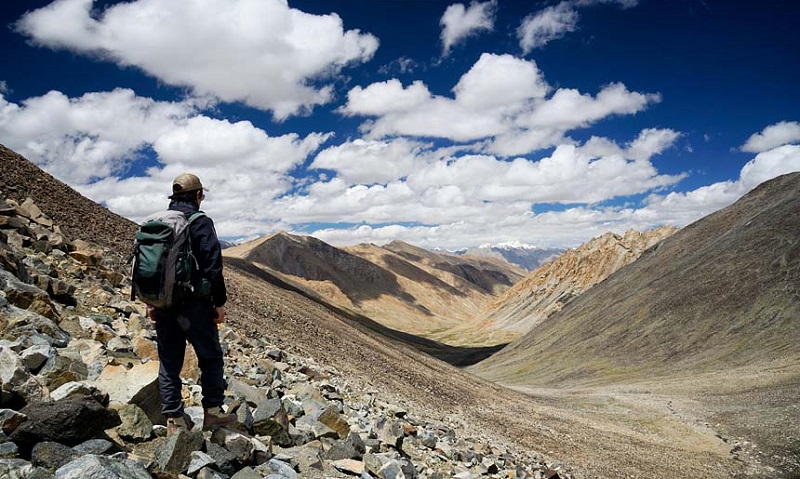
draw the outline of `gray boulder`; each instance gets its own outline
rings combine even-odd
[[[31,454],[31,463],[35,466],[39,466],[48,469],[56,469],[78,458],[81,454],[69,447],[55,442],[46,441],[36,444],[33,448]]]
[[[63,466],[56,470],[54,479],[152,479],[146,468],[142,465],[134,461],[125,459],[120,460],[98,455],[86,455]]]
[[[153,424],[142,409],[138,406],[134,404],[127,404],[117,408],[122,424],[117,428],[117,432],[120,437],[126,441],[136,443],[146,441],[152,437]]]
[[[0,409],[0,429],[5,434],[10,434],[22,423],[27,420],[27,416],[11,409]]]
[[[209,441],[205,441],[205,451],[214,461],[218,470],[227,475],[231,475],[241,468],[241,464],[238,460],[235,454],[234,454],[223,447]]]
[[[107,409],[92,399],[69,399],[61,401],[48,403],[44,402],[30,404],[19,412],[27,416],[28,420],[15,429],[10,436],[11,440],[17,444],[23,457],[28,457],[35,444],[44,441],[52,441],[72,446],[103,434],[104,430],[118,426],[121,422],[116,411]]]
[[[345,459],[361,459],[366,451],[365,445],[360,435],[354,432],[352,432],[343,440],[336,441],[325,453],[325,458],[329,460],[334,461]]]
[[[271,398],[260,402],[253,416],[253,430],[257,435],[271,436],[276,444],[283,446],[288,446],[293,444],[289,435],[289,422],[288,417],[279,398]]]
[[[192,432],[179,429],[177,433],[163,441],[156,451],[155,460],[160,471],[175,474],[180,474],[186,471],[191,461],[192,453],[200,450],[203,444],[203,436],[201,432]]]

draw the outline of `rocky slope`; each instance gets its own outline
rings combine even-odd
[[[120,258],[125,257],[131,252],[133,235],[137,227],[134,223],[111,212],[78,193],[74,190],[40,169],[12,150],[0,144],[0,164],[2,168],[0,175],[0,189],[6,197],[21,203],[28,198],[34,199],[41,211],[55,222],[66,236],[74,238],[87,238],[113,251],[117,251]]]
[[[703,408],[714,423],[731,435],[750,436],[768,462],[791,478],[800,473],[797,439],[800,435],[800,410],[796,406],[800,391],[800,235],[800,173],[791,173],[762,184],[734,204],[692,224],[647,251],[639,259],[569,303],[563,309],[499,353],[471,369],[476,373],[521,387],[592,386],[650,381],[648,388],[670,386],[672,395],[680,388]]]
[[[315,293],[330,302],[368,317],[392,329],[457,346],[488,346],[483,335],[462,334],[454,337],[446,331],[473,321],[492,299],[523,277],[524,271],[503,261],[486,258],[460,257],[432,252],[397,241],[382,247],[366,244],[338,249],[315,238],[279,233],[227,249],[223,254],[250,262],[296,286]]]
[[[153,326],[144,316],[144,305],[128,301],[129,285],[117,261],[100,244],[65,238],[61,228],[29,198],[20,204],[0,197],[0,477],[52,479],[104,478],[135,479],[189,477],[204,479],[253,478],[294,479],[298,477],[443,477],[559,476],[538,455],[516,453],[486,438],[466,437],[450,423],[419,415],[375,389],[356,387],[332,365],[324,365],[281,349],[280,341],[263,335],[263,329],[247,337],[227,328],[221,333],[226,352],[227,408],[238,416],[236,427],[203,431],[197,361],[191,353],[182,375],[186,381],[184,395],[194,428],[166,438],[157,386],[158,364]],[[237,286],[233,279],[231,316],[236,316]],[[277,309],[261,321],[286,320]]]
[[[540,267],[501,296],[485,311],[483,317],[488,329],[497,329],[510,331],[522,334],[530,330],[554,313],[560,310],[568,303],[621,268],[633,262],[648,249],[676,232],[676,228],[664,226],[642,233],[631,229],[621,236],[610,232],[591,240],[576,248],[568,250],[550,262]]]

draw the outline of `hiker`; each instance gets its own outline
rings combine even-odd
[[[180,428],[189,428],[181,394],[182,385],[180,375],[183,365],[187,340],[193,346],[201,371],[202,403],[204,410],[203,428],[207,429],[235,422],[235,416],[225,414],[222,408],[226,384],[223,375],[223,354],[220,344],[217,325],[225,321],[226,286],[224,281],[221,248],[211,219],[203,214],[197,214],[204,197],[204,189],[198,177],[192,174],[184,173],[173,179],[169,210],[182,212],[188,218],[192,218],[188,226],[191,249],[197,265],[197,278],[192,278],[194,291],[180,296],[175,305],[167,308],[148,308],[148,315],[155,323],[160,363],[159,384],[162,401],[162,413],[167,419],[167,434],[172,435]]]

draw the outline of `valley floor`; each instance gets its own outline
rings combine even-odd
[[[516,390],[527,395],[535,402],[547,405],[549,412],[575,422],[574,443],[617,451],[617,461],[635,464],[638,459],[632,454],[640,445],[651,448],[649,463],[666,467],[668,463],[681,465],[695,477],[754,477],[787,478],[800,477],[800,363],[786,363],[693,375],[689,377],[659,378],[630,383],[573,389],[544,389],[515,386]],[[577,447],[569,455],[584,456],[590,464],[598,460],[597,452]],[[596,444],[595,431],[604,431],[606,442],[601,446]],[[626,464],[619,464],[621,473]]]

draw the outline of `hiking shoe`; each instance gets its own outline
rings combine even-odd
[[[187,422],[183,416],[178,417],[167,417],[167,437],[170,437],[175,434],[181,429],[188,431],[190,428]]]
[[[219,406],[217,407],[209,408],[204,410],[203,430],[214,429],[221,427],[232,425],[237,422],[237,417],[233,414],[226,414]]]

